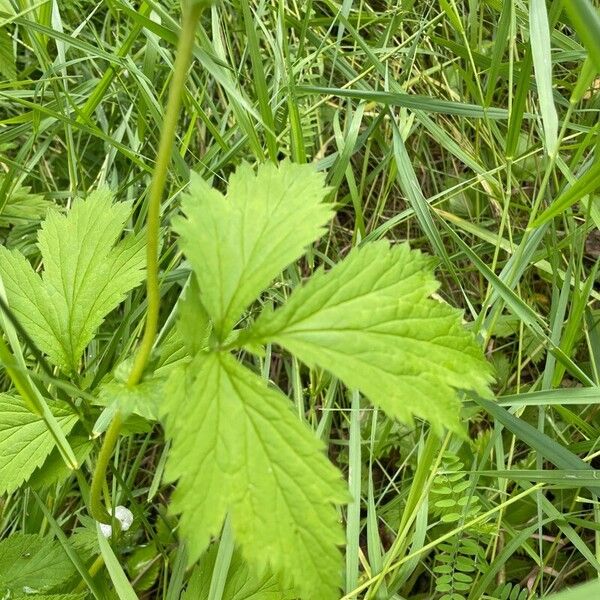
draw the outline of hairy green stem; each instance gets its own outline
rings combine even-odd
[[[133,365],[127,382],[128,386],[135,386],[141,379],[152,350],[157,332],[160,303],[159,278],[159,236],[161,200],[164,192],[174,143],[181,102],[188,69],[191,59],[197,23],[206,2],[189,2],[183,16],[182,28],[178,44],[156,162],[148,194],[147,239],[147,298],[148,306],[143,337],[134,359]],[[117,411],[105,435],[94,472],[90,492],[90,511],[95,520],[105,523],[110,522],[111,518],[102,501],[102,490],[108,465],[119,436],[123,421],[122,415]]]

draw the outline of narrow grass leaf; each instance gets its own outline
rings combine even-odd
[[[587,171],[582,175],[566,190],[556,198],[552,204],[537,217],[531,225],[531,228],[539,227],[561,213],[566,210],[574,204],[600,188],[600,159],[596,159]]]
[[[348,97],[377,103],[389,106],[399,106],[431,113],[451,114],[465,117],[499,119],[503,120],[508,118],[508,110],[497,108],[486,108],[479,105],[444,100],[423,96],[398,92],[387,92],[355,89],[333,88],[314,86],[297,86],[296,90],[298,94],[314,94],[338,97]]]
[[[598,72],[600,72],[600,14],[597,6],[594,5],[591,0],[563,0],[562,5],[565,11],[568,15],[577,33],[582,41],[594,63]]]
[[[558,132],[558,117],[553,97],[552,76],[552,57],[550,41],[550,32],[545,0],[530,0],[529,18],[530,40],[538,95],[543,126],[546,152],[551,155],[556,151]]]
[[[586,471],[591,474],[595,472],[590,465],[548,436],[514,415],[494,402],[480,398],[476,398],[476,402],[507,429],[519,439],[523,441],[560,469],[579,471]],[[600,484],[586,486],[594,495],[600,495]]]
[[[115,555],[113,550],[109,542],[102,532],[99,523],[97,525],[97,537],[100,550],[102,556],[115,590],[120,600],[139,600],[125,573],[119,560]]]

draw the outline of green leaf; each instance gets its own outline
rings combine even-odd
[[[97,533],[97,537],[101,555],[103,559],[115,590],[120,600],[139,600],[125,573],[109,542],[102,533],[100,527],[100,523],[96,523]]]
[[[113,381],[105,384],[101,387],[98,400],[101,405],[106,406],[113,406],[115,410],[119,410],[125,418],[133,413],[135,413],[149,420],[156,420],[157,416],[158,408],[163,397],[162,390],[162,386],[165,380],[157,379],[145,380],[134,386],[128,386],[127,383],[120,381]]]
[[[276,578],[271,574],[266,572],[259,575],[251,570],[239,550],[235,550],[231,559],[226,582],[222,596],[222,600],[282,600],[296,598],[293,592],[284,590]],[[212,545],[202,556],[189,581],[187,589],[183,596],[182,600],[209,600],[209,593],[212,575],[217,555],[218,545]]]
[[[377,103],[387,106],[395,106],[432,113],[455,115],[462,117],[497,119],[507,119],[509,115],[508,111],[502,108],[490,107],[461,102],[450,101],[422,95],[401,93],[396,91],[392,92],[379,91],[350,88],[339,88],[303,85],[295,88],[296,92],[300,95],[312,94],[337,98],[349,98]]]
[[[566,0],[562,2],[562,6],[569,17],[576,31],[593,61],[598,71],[600,71],[600,15],[597,8],[591,0]]]
[[[589,600],[600,596],[600,582],[596,581],[590,581],[590,582],[580,585],[574,587],[570,587],[557,593],[548,596],[548,600]]]
[[[320,270],[304,285],[296,289],[283,307],[277,310],[265,310],[248,332],[241,336],[240,341],[279,343],[310,366],[317,365],[330,371],[352,388],[359,389],[376,404],[398,419],[410,422],[413,414],[428,420],[439,433],[444,427],[461,432],[459,417],[460,405],[455,389],[474,390],[489,397],[490,369],[472,335],[461,326],[461,312],[429,297],[439,287],[432,274],[430,259],[404,244],[393,247],[383,240],[352,250],[346,259],[328,271]]]
[[[46,459],[55,447],[55,443],[53,438],[42,418],[32,413],[20,397],[0,393],[0,474],[0,495],[13,492],[21,486]],[[69,432],[77,421],[76,415],[57,403],[49,403],[60,427],[65,434]]]
[[[173,442],[166,469],[166,479],[179,482],[170,506],[174,512],[181,513],[180,530],[187,540],[191,561],[198,559],[213,535],[218,535],[226,513],[230,514],[235,537],[246,556],[258,569],[267,568],[277,576],[291,579],[296,589],[305,596],[326,600],[336,598],[340,577],[341,556],[337,546],[344,540],[333,503],[346,501],[346,494],[339,474],[324,456],[321,443],[293,414],[287,398],[237,362],[230,354],[216,352],[198,354],[188,367],[174,371],[166,385],[164,406],[166,433]]]
[[[190,355],[192,356],[203,350],[207,349],[209,339],[212,328],[212,324],[208,315],[202,303],[200,290],[197,281],[196,277],[192,275],[187,286],[183,292],[178,302],[177,309],[177,328],[178,334],[184,343]]]
[[[503,425],[519,439],[526,443],[543,457],[551,462],[560,469],[566,470],[595,472],[591,465],[547,435],[500,406],[496,403],[482,398],[475,398],[476,402],[490,414],[495,420]],[[586,486],[593,494],[600,495],[600,485]]]
[[[0,27],[0,74],[6,79],[10,81],[14,80],[16,77],[16,71],[15,56],[12,36],[9,30],[5,27]]]
[[[589,169],[582,175],[569,187],[559,195],[545,211],[535,219],[530,228],[540,227],[548,221],[555,217],[586,196],[596,191],[600,186],[600,160],[595,160]]]
[[[181,237],[180,245],[195,271],[202,294],[202,302],[213,320],[217,336],[223,341],[248,306],[284,268],[302,255],[306,246],[321,236],[324,231],[323,226],[332,216],[331,207],[322,202],[328,191],[324,186],[324,176],[308,165],[297,165],[286,161],[277,166],[270,163],[261,165],[255,175],[250,166],[244,164],[231,176],[226,196],[212,188],[197,175],[193,175],[188,193],[184,198],[182,206],[186,218],[174,219],[173,227]]]
[[[50,201],[46,200],[40,195],[32,193],[30,188],[18,185],[10,191],[7,197],[0,200],[0,227],[6,227],[26,224],[31,221],[36,221],[45,216],[47,212],[53,205]],[[0,188],[4,186],[6,177],[0,174]]]
[[[14,534],[0,542],[0,593],[5,597],[13,597],[4,595],[8,593],[22,593],[25,588],[39,592],[45,592],[69,579],[75,572],[73,565],[59,543],[48,538],[35,535]]]
[[[30,487],[38,490],[52,486],[61,481],[63,483],[75,472],[67,466],[58,449],[56,446],[40,467],[35,470],[27,480]],[[71,447],[77,460],[77,465],[82,465],[86,460],[94,447],[94,443],[90,439],[88,433],[81,427],[81,432],[76,431],[71,433],[68,440]]]
[[[83,592],[76,594],[42,594],[44,595],[35,594],[33,595],[29,593],[23,594],[19,594],[15,596],[11,596],[11,600],[24,600],[28,599],[41,600],[86,600],[88,597],[87,593]]]
[[[38,346],[54,363],[67,372],[76,371],[83,351],[108,313],[122,301],[129,290],[138,285],[143,278],[144,254],[144,242],[141,237],[129,236],[117,243],[131,209],[130,203],[113,203],[111,192],[106,188],[92,193],[86,200],[76,200],[70,212],[65,216],[54,210],[49,212],[38,237],[44,268],[42,278],[36,274],[29,263],[19,252],[0,247],[0,275],[3,279],[10,307],[23,326]]]
[[[553,99],[552,74],[552,59],[550,39],[550,31],[545,0],[530,0],[529,21],[531,47],[536,81],[544,132],[544,137],[546,152],[551,155],[556,151],[558,132],[558,117]]]

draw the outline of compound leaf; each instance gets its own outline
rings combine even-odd
[[[230,513],[235,537],[245,555],[260,570],[265,567],[284,580],[290,580],[303,596],[323,599],[336,598],[340,576],[340,553],[337,546],[344,540],[333,503],[346,501],[346,495],[339,473],[326,458],[320,443],[292,412],[288,399],[240,364],[229,354],[220,352],[206,353],[200,352],[187,368],[174,371],[166,385],[164,410],[167,436],[173,440],[166,470],[166,479],[179,482],[172,498],[172,510],[181,514],[180,529],[188,544],[191,560],[197,560],[213,535],[218,535],[226,513]]]
[[[180,246],[195,270],[202,296],[202,301],[213,321],[217,336],[223,340],[248,306],[284,268],[301,256],[306,246],[321,236],[324,231],[323,227],[332,216],[331,207],[322,202],[328,190],[324,185],[324,176],[308,165],[299,165],[284,161],[278,167],[270,163],[259,166],[256,175],[249,165],[243,164],[230,179],[226,196],[211,187],[199,176],[193,174],[189,190],[182,203],[182,208],[186,218],[177,218],[172,225],[180,236]]]
[[[81,355],[107,314],[123,300],[127,292],[140,283],[144,274],[144,240],[140,237],[130,236],[117,243],[131,209],[130,203],[114,203],[109,189],[101,189],[94,192],[85,200],[77,200],[66,216],[52,209],[43,224],[38,237],[44,268],[41,279],[33,270],[30,264],[19,252],[0,247],[0,272],[11,309],[37,345],[54,363],[67,372],[76,371]]]
[[[246,334],[240,337],[240,342],[256,343],[275,342],[289,350],[310,366],[317,365],[330,371],[352,388],[357,388],[392,416],[408,422],[415,415],[428,420],[438,432],[445,427],[460,432],[460,407],[455,388],[474,390],[485,396],[489,395],[490,370],[471,334],[461,326],[461,312],[429,297],[439,287],[433,276],[430,260],[417,251],[411,251],[406,244],[393,247],[384,241],[356,248],[341,262],[327,272],[321,269],[305,284],[294,291],[284,306],[277,310],[265,310]]]
[[[0,471],[2,475],[0,479],[0,494],[11,493],[27,481],[37,468],[41,466],[55,447],[55,442],[43,419],[31,412],[20,397],[0,393]],[[59,425],[66,435],[77,422],[77,417],[67,409],[53,403],[49,403]]]

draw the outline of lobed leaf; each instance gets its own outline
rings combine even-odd
[[[356,248],[341,262],[327,272],[321,269],[304,285],[294,290],[286,304],[277,310],[265,310],[250,329],[241,336],[240,343],[257,343],[276,342],[311,366],[317,365],[330,371],[352,388],[357,388],[389,414],[403,421],[410,421],[413,415],[429,420],[438,433],[445,427],[457,432],[461,431],[459,419],[460,405],[455,389],[474,390],[484,396],[489,396],[490,369],[472,335],[463,328],[459,311],[429,297],[439,285],[433,277],[430,260],[405,244],[391,247],[385,240]]]
[[[130,212],[130,203],[114,203],[109,189],[94,191],[86,200],[77,200],[67,215],[51,210],[42,226],[38,239],[44,267],[42,277],[36,274],[27,260],[19,252],[0,247],[0,272],[11,309],[37,345],[59,367],[68,372],[77,370],[81,355],[108,313],[123,300],[127,292],[139,284],[144,276],[144,240],[140,237],[129,236],[117,243]]]
[[[305,247],[323,234],[323,227],[332,216],[331,208],[322,202],[328,191],[324,186],[324,176],[308,165],[298,165],[286,161],[277,166],[270,163],[259,166],[256,175],[249,165],[243,164],[230,178],[227,192],[225,196],[207,184],[200,176],[193,174],[188,192],[181,203],[185,217],[174,220],[173,227],[180,236],[180,245],[195,271],[202,294],[202,302],[213,320],[216,334],[224,340],[243,312],[283,269],[302,255]]]
[[[246,557],[260,569],[266,567],[278,577],[293,581],[294,586],[303,596],[323,599],[336,598],[340,576],[341,555],[337,547],[344,540],[333,503],[346,501],[346,495],[338,472],[324,456],[322,445],[293,414],[288,399],[240,364],[227,352],[199,353],[187,368],[174,371],[166,385],[164,410],[166,433],[173,441],[166,468],[166,479],[179,482],[172,498],[172,511],[181,513],[180,530],[187,541],[191,560],[197,560],[213,536],[218,534],[226,514],[230,512],[235,536]]]
[[[0,479],[0,495],[13,492],[29,479],[36,469],[41,466],[55,447],[55,442],[43,419],[32,413],[20,397],[0,393],[0,471],[2,475]],[[59,425],[65,434],[71,430],[77,421],[76,415],[59,405],[51,404],[53,412]]]

